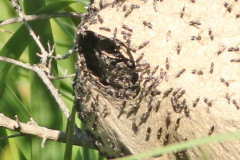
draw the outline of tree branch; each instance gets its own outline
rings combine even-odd
[[[76,46],[74,45],[68,52],[66,55],[62,56],[52,56],[50,57],[56,60],[61,60],[66,59],[70,56],[75,52],[76,52]]]
[[[37,123],[32,120],[30,122],[26,123],[19,122],[18,120],[14,120],[7,117],[2,113],[0,113],[0,127],[2,127],[25,134],[37,136],[41,138],[45,141],[48,139],[53,141],[62,142],[66,143],[66,133],[58,130],[49,129],[44,127],[38,126]],[[79,146],[81,146],[94,149],[93,142],[92,144],[92,139],[85,134],[86,133],[81,132],[80,134],[74,135],[73,140],[73,144]]]
[[[54,97],[59,106],[63,113],[64,113],[65,117],[69,119],[70,115],[70,113],[68,109],[62,99],[60,94],[59,94],[57,89],[54,86],[47,76],[44,71],[45,68],[41,68],[41,65],[35,65],[31,66],[30,64],[26,64],[16,60],[0,56],[0,61],[2,61],[6,62],[11,63],[18,66],[31,70],[37,73],[42,80],[50,91]]]
[[[41,59],[41,63],[46,66],[47,62],[47,57],[48,59],[49,54],[52,54],[53,50],[48,53],[45,49],[41,42],[40,43],[39,37],[35,34],[33,30],[27,21],[25,17],[25,13],[22,10],[20,5],[19,4],[18,0],[11,0],[12,5],[13,7],[16,11],[24,23],[30,34],[39,48],[41,52],[41,56],[40,54]]]
[[[3,32],[4,32],[8,33],[13,34],[13,32],[0,28],[0,31]]]
[[[67,75],[60,77],[49,76],[50,79],[54,80],[58,80],[62,79],[71,78],[75,76],[77,74],[69,74],[71,75]]]
[[[28,21],[38,20],[42,19],[59,18],[63,18],[76,17],[80,17],[80,19],[83,15],[84,14],[73,12],[67,12],[65,13],[57,13],[47,14],[31,15],[25,15],[25,20]],[[14,23],[23,22],[23,20],[20,16],[19,18],[13,18],[1,21],[0,22],[0,26],[6,25]]]

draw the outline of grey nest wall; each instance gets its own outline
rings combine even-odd
[[[224,1],[214,0],[210,1],[186,0],[182,1],[168,0],[120,0],[116,1],[108,0],[101,0],[92,2],[89,8],[89,13],[82,21],[77,32],[76,43],[78,47],[79,59],[76,65],[78,71],[74,85],[78,111],[80,119],[85,123],[87,133],[92,135],[95,146],[103,154],[111,158],[129,155],[183,141],[213,134],[239,131],[240,111],[240,1]],[[156,157],[156,159],[199,159],[203,158],[214,159],[240,159],[239,149],[240,145],[239,141],[234,141],[194,148],[177,153]]]

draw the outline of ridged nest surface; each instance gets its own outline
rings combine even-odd
[[[76,63],[77,74],[74,86],[76,98],[76,103],[80,118],[85,124],[86,132],[91,135],[97,149],[103,154],[110,158],[129,155],[187,140],[219,133],[235,132],[240,130],[240,19],[240,2],[231,0],[225,1],[214,0],[210,1],[188,0],[179,1],[169,0],[102,0],[92,2],[89,8],[89,12],[83,19],[78,29],[76,40],[80,60]],[[240,141],[233,141],[194,148],[172,154],[156,157],[160,159],[240,159]]]

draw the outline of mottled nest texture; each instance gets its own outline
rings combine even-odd
[[[236,0],[210,0],[181,0],[95,0],[89,7],[89,12],[83,19],[78,29],[76,39],[79,58],[76,64],[77,74],[74,86],[79,117],[85,124],[86,132],[91,135],[96,148],[104,155],[110,158],[124,156],[141,152],[179,142],[215,134],[240,131],[240,2]],[[154,157],[156,159],[240,159],[240,141],[235,141],[227,142],[194,148],[172,154]]]

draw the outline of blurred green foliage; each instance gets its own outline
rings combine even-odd
[[[35,73],[22,68],[11,65],[4,62],[0,62],[0,112],[13,119],[17,114],[21,122],[28,122],[31,117],[41,126],[54,129],[65,131],[66,127],[66,119],[63,115],[51,94]],[[0,142],[0,160],[38,160],[42,159],[47,160],[57,159],[62,160],[64,157],[65,144],[51,141],[46,141],[45,148],[41,148],[41,139],[33,136],[23,136],[14,138],[2,140]],[[0,26],[0,55],[13,58],[20,61],[33,64],[39,63],[39,58],[35,55],[40,52],[38,48],[26,29],[22,22],[4,26]],[[55,18],[50,20],[41,20],[29,22],[30,24],[39,37],[45,47],[49,41],[51,45],[56,44],[56,54],[65,55],[73,45],[73,40],[75,36],[76,28],[81,19],[61,18]],[[80,13],[87,12],[84,7],[89,3],[88,0],[69,1],[47,0],[27,0],[20,1],[25,13],[30,14],[46,13],[67,12],[78,12]],[[73,78],[61,80],[56,80],[53,82],[60,92],[64,100],[70,111],[73,103],[73,90],[72,88]],[[68,74],[75,73],[75,67],[76,55],[72,55],[70,58],[53,63],[53,72],[54,76],[64,76],[66,69]],[[83,160],[93,160],[101,158],[96,151],[74,145],[73,150],[72,159]],[[15,17],[18,17],[11,5],[10,1],[0,1],[0,21]],[[15,132],[0,128],[0,137],[16,134]],[[80,122],[77,117],[76,122],[80,127]]]

